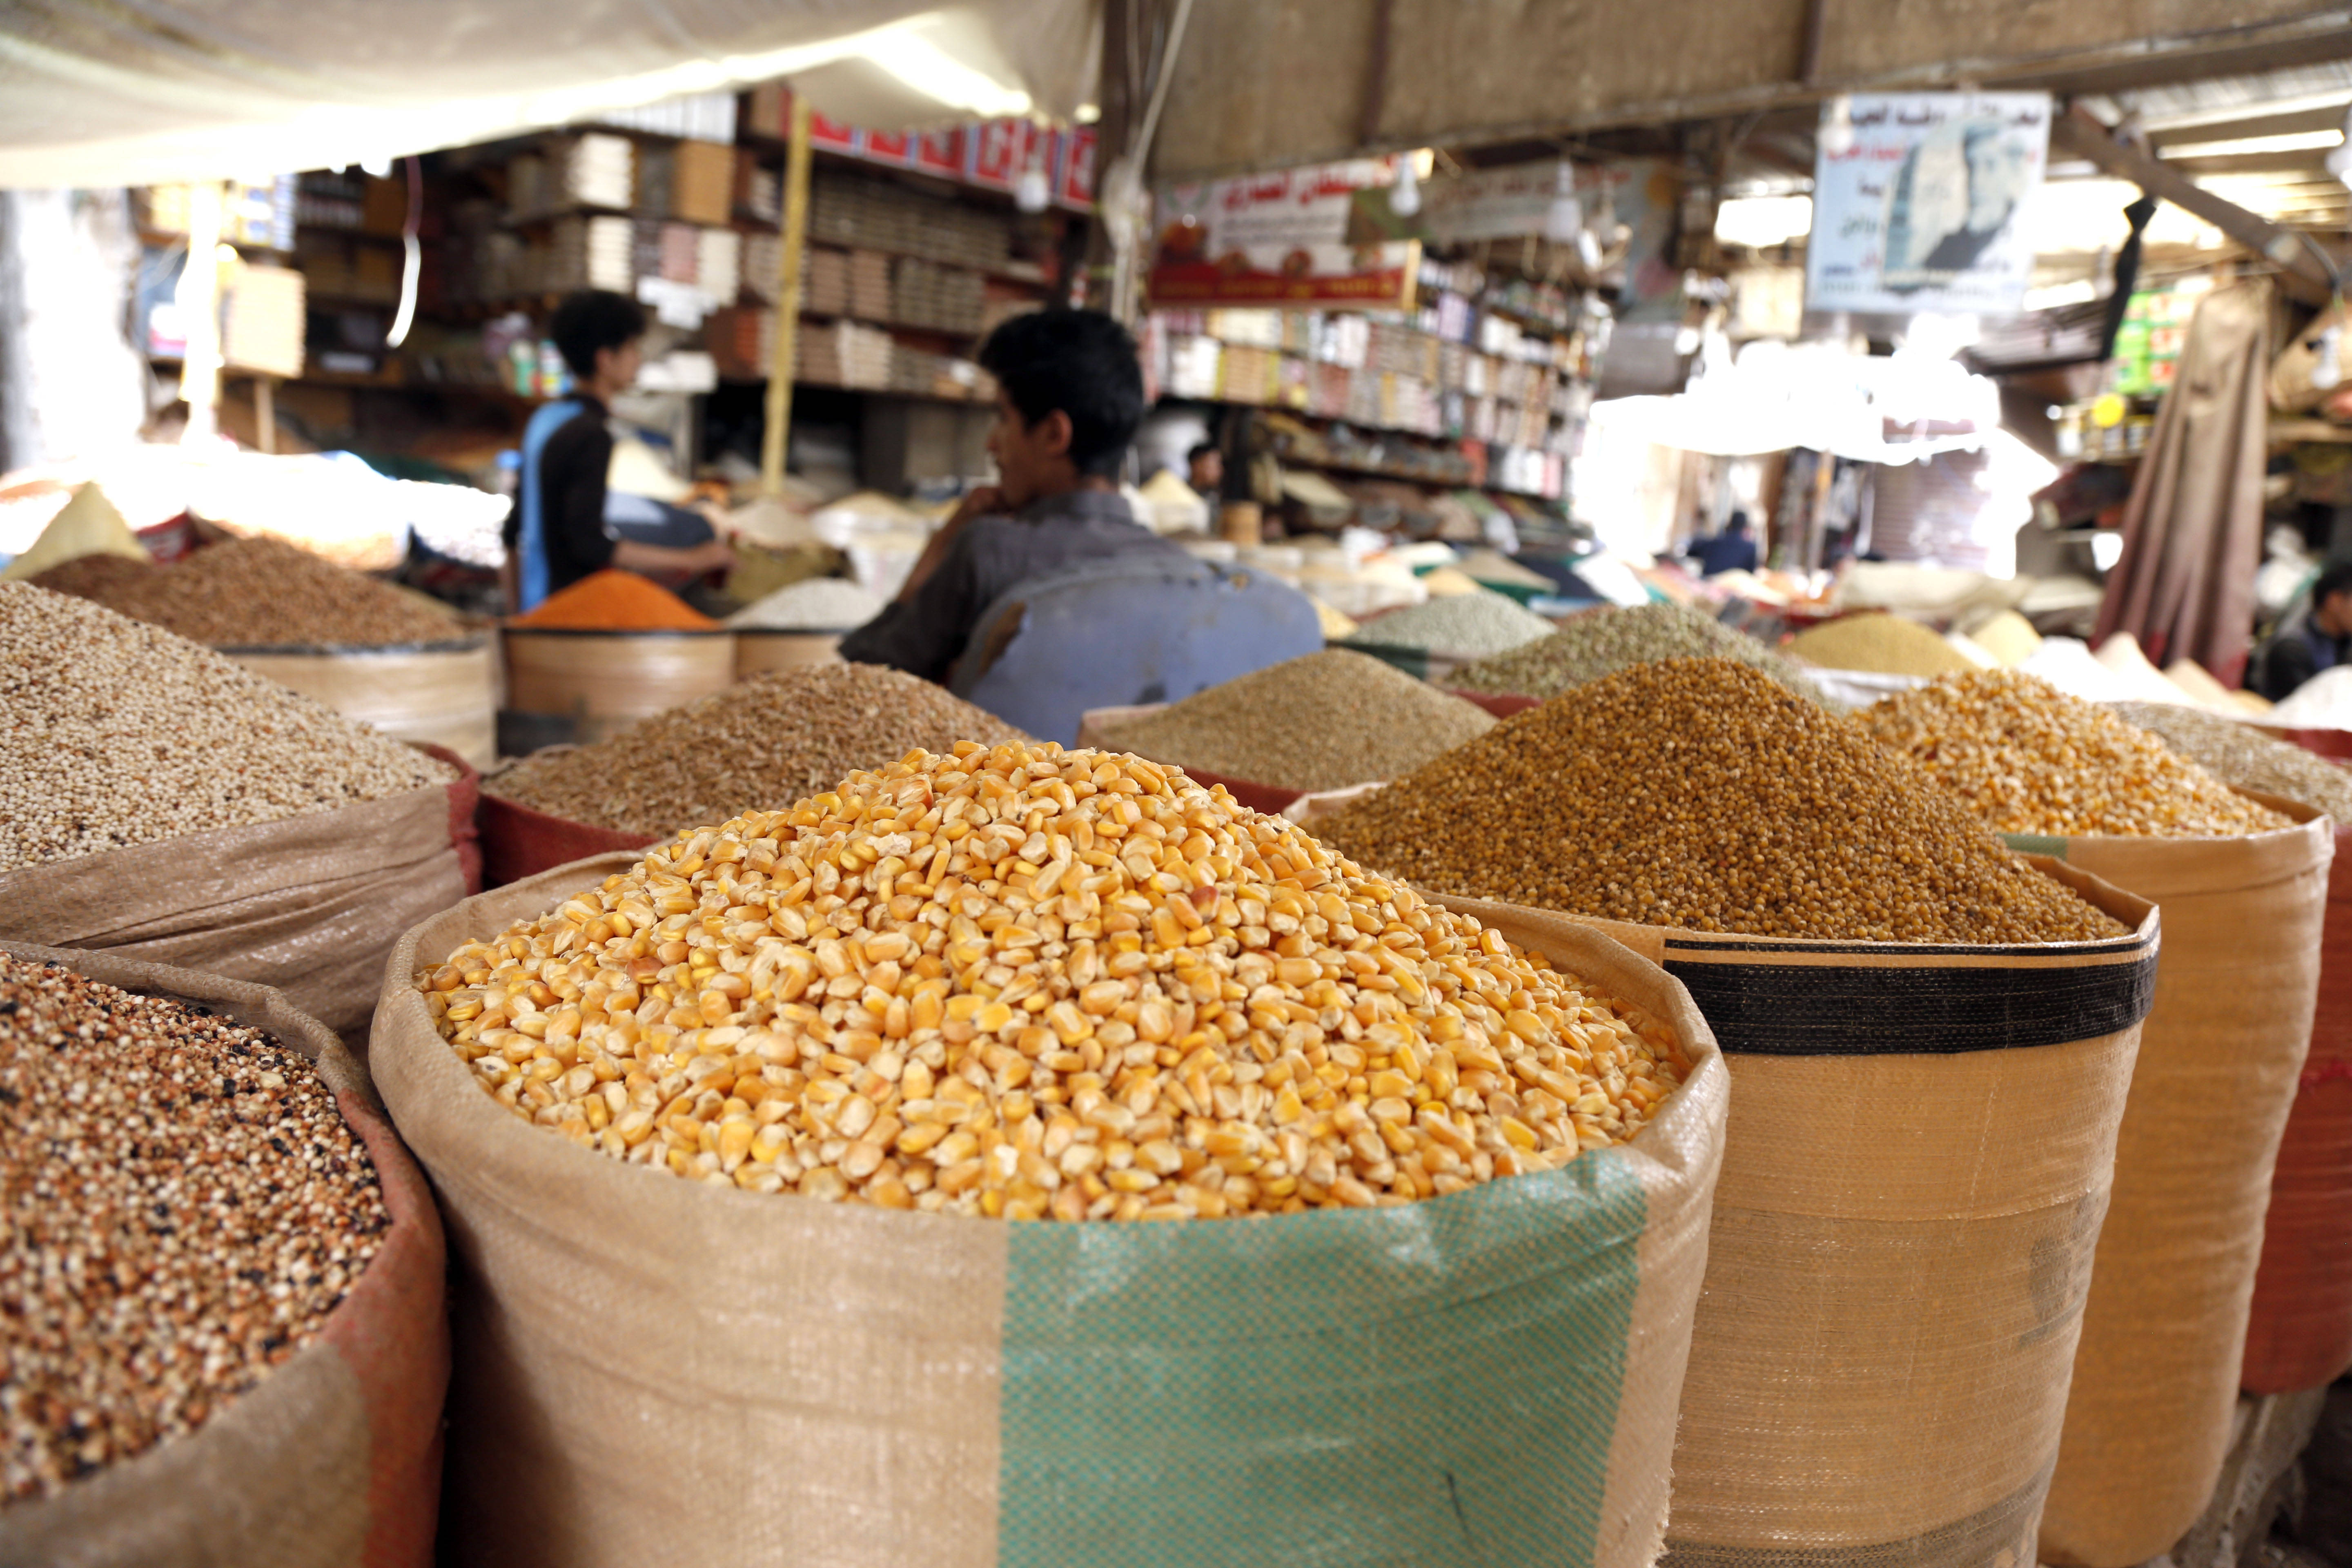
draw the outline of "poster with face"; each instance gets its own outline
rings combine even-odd
[[[1856,95],[1826,111],[1816,168],[1813,224],[1808,245],[1806,306],[1809,310],[1905,315],[1922,313],[2012,315],[2021,308],[2033,262],[2031,239],[2021,231],[2019,215],[2043,175],[2052,100],[2039,92]]]

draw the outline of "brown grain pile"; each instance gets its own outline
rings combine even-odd
[[[2079,700],[2021,671],[2001,669],[1948,676],[1915,691],[1886,699],[1856,714],[1856,721],[1882,744],[1913,757],[1994,831],[2052,836],[2230,837],[2281,830],[2294,826],[2287,817],[2237,795],[2206,770],[2173,753],[2160,740],[2095,704]]]
[[[275,537],[227,540],[198,550],[178,563],[118,575],[89,575],[73,591],[109,608],[194,641],[218,647],[389,647],[454,641],[468,635],[453,615],[444,614],[392,586],[331,563]]]
[[[550,815],[629,833],[657,837],[720,823],[751,809],[776,809],[822,792],[852,772],[889,765],[913,750],[946,752],[961,740],[992,745],[1027,736],[927,680],[877,666],[837,662],[766,672],[646,721],[598,744],[532,756],[488,783],[491,793]]]
[[[1633,667],[1517,715],[1426,767],[1310,826],[1339,851],[1429,889],[1602,918],[1710,931],[1838,940],[1992,943],[2095,940],[2123,933],[2120,924],[2015,857],[1919,770],[1747,666],[1722,659],[1676,659]]]
[[[391,1223],[373,1163],[309,1060],[263,1034],[177,1003],[144,997],[0,953],[0,1499],[41,1496],[194,1428],[307,1344],[372,1259]]]
[[[1492,728],[1492,715],[1366,654],[1327,648],[1227,681],[1154,712],[1111,726],[1104,737],[1108,745],[1166,763],[1280,789],[1322,792],[1396,776]]]

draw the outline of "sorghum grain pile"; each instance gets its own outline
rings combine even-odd
[[[194,552],[178,563],[84,584],[79,591],[108,608],[213,647],[380,647],[453,641],[467,635],[457,620],[383,583],[321,559],[291,543],[267,536],[224,541]]]
[[[600,743],[526,760],[488,784],[493,794],[551,815],[626,832],[657,837],[723,822],[751,808],[775,809],[816,794],[855,770],[885,766],[916,749],[944,751],[963,739],[989,744],[1024,737],[1021,731],[920,679],[882,667],[843,663],[766,672],[642,722]]]
[[[1915,691],[1889,698],[1858,712],[1855,719],[1877,741],[1918,761],[1986,825],[1999,832],[2063,836],[2211,837],[2241,836],[2288,828],[2289,818],[2237,795],[2206,770],[2175,754],[2160,741],[2101,707],[2075,699],[2021,671],[2003,669],[1948,676]]]
[[[453,769],[192,643],[81,600],[24,584],[0,584],[0,870],[234,826],[273,821],[389,796],[455,777]]]
[[[2023,863],[1918,769],[1747,667],[1722,659],[1679,659],[1636,666],[1506,720],[1486,734],[1310,826],[1336,850],[1432,890],[1634,922],[1719,932],[1840,940],[1994,943],[2092,940],[2123,933],[2119,923]]]
[[[746,1190],[1003,1217],[1066,1220],[1182,1219],[1407,1202],[1559,1164],[1636,1134],[1689,1068],[1672,1033],[1483,929],[1329,854],[1296,827],[1133,755],[1016,743],[988,750],[968,742],[851,777],[816,798],[682,836],[635,868],[416,976],[438,1026],[488,1091],[520,1116],[611,1157]]]
[[[1111,729],[1106,743],[1156,760],[1282,789],[1325,791],[1396,776],[1490,729],[1495,720],[1482,710],[1410,677],[1373,656],[1328,648],[1241,677]]]
[[[374,1255],[390,1223],[373,1164],[310,1061],[264,1035],[178,1003],[144,997],[0,953],[0,1344],[7,1370],[0,1384],[5,1499],[41,1496],[194,1428],[308,1343]]]

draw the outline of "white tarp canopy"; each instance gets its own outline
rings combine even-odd
[[[787,78],[828,118],[895,131],[1034,112],[1066,119],[1093,98],[1098,57],[1099,0],[11,0],[0,5],[0,188],[121,185],[258,175],[366,162],[496,139],[676,97]]]
[[[1625,397],[1595,403],[1590,412],[1594,434],[1717,456],[1750,456],[1801,447],[1830,452],[1848,460],[1900,465],[1947,451],[1980,447],[2000,426],[1999,394],[1994,383],[1932,353],[1902,352],[1891,356],[1864,356],[1835,343],[1790,344],[1759,340],[1744,347],[1734,363],[1711,365],[1677,395]]]

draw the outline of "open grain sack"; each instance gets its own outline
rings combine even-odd
[[[1494,1557],[1645,1568],[1664,1531],[1672,1432],[1725,1117],[1726,1072],[1686,994],[1655,967],[1592,932],[1556,932],[1533,954],[1337,859],[1296,829],[1139,758],[1045,746],[962,744],[852,777],[821,796],[486,894],[418,927],[394,956],[372,1046],[375,1079],[440,1189],[460,1263],[446,1548],[459,1563],[1220,1564],[1234,1558],[1361,1565]]]
[[[2114,1195],[2098,1247],[2056,1472],[2040,1537],[2041,1561],[2063,1568],[2128,1568],[2166,1552],[2206,1508],[2227,1451],[2273,1170],[2311,1037],[2333,837],[2328,822],[2309,806],[2241,794],[2123,721],[2017,671],[1988,671],[1948,679],[1864,710],[1859,719],[1885,743],[1915,755],[2015,846],[2053,857],[2161,906],[2166,950],[2118,1141]]]
[[[1916,769],[1751,668],[1715,658],[1646,663],[1579,687],[1382,789],[1297,813],[1331,848],[1410,880],[1518,942],[1564,929],[1598,929],[1662,965],[1689,989],[1725,1053],[1737,1090],[1681,1415],[1665,1563],[1675,1565],[1899,1562],[1931,1568],[2027,1563],[2057,1446],[2092,1252],[2107,1201],[2116,1134],[2156,967],[2158,921],[2149,904],[2063,867],[2022,861]],[[1671,788],[1627,790],[1626,779],[1671,781]]]
[[[2329,868],[2319,983],[2311,1041],[2273,1170],[2240,1381],[2247,1394],[2272,1394],[2325,1386],[2352,1369],[2352,1229],[2344,1219],[2352,1204],[2352,856],[2344,853],[2352,825],[2352,773],[2243,723],[2174,705],[2126,704],[2116,711],[2230,784],[2301,803],[2324,812],[2333,824],[2337,852]]]
[[[0,943],[0,1347],[8,1369],[0,1410],[0,1561],[100,1568],[428,1568],[441,1473],[441,1413],[449,1362],[442,1233],[429,1188],[373,1103],[363,1072],[327,1029],[270,989],[106,954]]]
[[[101,951],[277,987],[299,1009],[341,1033],[366,1028],[384,958],[403,930],[464,897],[478,870],[472,835],[477,776],[454,757],[400,743],[166,631],[29,584],[0,584],[0,939]]]

